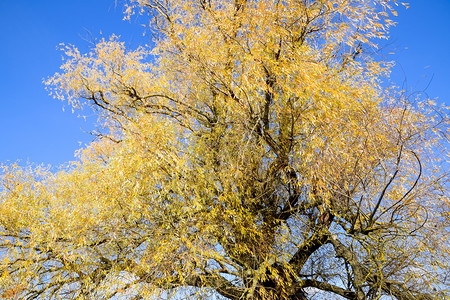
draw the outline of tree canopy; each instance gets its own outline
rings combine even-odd
[[[147,16],[154,43],[130,50],[116,37],[100,41],[85,55],[72,45],[64,48],[67,57],[59,72],[45,82],[52,94],[78,108],[89,104],[98,114],[102,134],[86,148],[79,150],[79,159],[57,173],[42,167],[3,166],[0,192],[0,291],[3,299],[154,299],[158,297],[250,299],[393,299],[404,300],[449,298],[450,247],[449,243],[450,219],[448,139],[449,123],[446,107],[382,84],[391,64],[377,54],[377,42],[387,37],[398,2],[383,0],[141,0],[126,5],[126,17]]]

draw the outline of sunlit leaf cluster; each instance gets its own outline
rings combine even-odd
[[[420,96],[414,97],[381,84],[391,65],[375,55],[378,41],[387,37],[398,2],[383,0],[286,0],[140,0],[126,5],[126,18],[147,17],[154,42],[131,51],[116,36],[100,41],[85,55],[74,46],[63,46],[66,57],[60,72],[45,81],[51,94],[77,108],[88,105],[99,115],[99,137],[78,153],[78,159],[56,173],[41,167],[3,166],[0,193],[0,290],[2,299],[151,299],[162,298],[295,299],[442,299],[449,296],[450,221],[448,135],[448,110]]]

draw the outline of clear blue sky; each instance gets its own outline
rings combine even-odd
[[[59,43],[74,44],[85,50],[90,46],[86,39],[108,37],[113,33],[119,35],[129,46],[135,47],[147,38],[142,37],[142,28],[137,20],[130,22],[123,21],[121,1],[116,5],[115,0],[80,0],[76,1],[52,0],[0,0],[0,162],[17,161],[57,165],[74,159],[74,150],[93,139],[87,132],[93,129],[92,124],[96,117],[91,117],[87,122],[77,117],[78,113],[72,114],[69,107],[62,111],[64,104],[51,98],[45,90],[41,80],[57,72],[61,63],[61,52],[56,49]],[[397,61],[397,66],[392,77],[400,86],[406,78],[409,88],[416,90],[422,90],[428,86],[427,93],[432,98],[438,97],[440,102],[450,104],[450,0],[411,0],[411,7],[407,10],[400,7],[397,27],[393,29],[389,47],[397,54],[391,58]]]

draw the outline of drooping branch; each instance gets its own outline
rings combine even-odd
[[[353,280],[353,284],[356,290],[356,299],[366,299],[366,295],[363,290],[363,285],[367,284],[373,287],[380,286],[383,291],[388,295],[392,295],[399,300],[432,300],[437,298],[425,293],[414,292],[406,289],[402,283],[391,281],[387,281],[379,277],[377,273],[373,272],[361,263],[354,252],[353,252],[346,246],[334,235],[331,235],[330,241],[335,250],[337,257],[344,259],[351,267],[354,275]]]

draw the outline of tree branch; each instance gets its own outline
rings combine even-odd
[[[308,280],[303,280],[302,288],[309,287],[314,287],[319,289],[325,291],[331,292],[339,295],[347,299],[357,299],[356,297],[356,293],[352,291],[344,289],[340,287],[324,282],[319,281],[314,279],[306,279]]]

